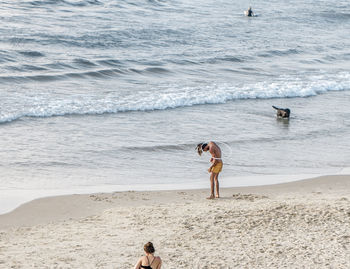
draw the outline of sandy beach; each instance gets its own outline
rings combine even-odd
[[[350,268],[350,176],[328,176],[288,183],[255,187],[228,188],[222,190],[220,199],[207,200],[208,190],[159,191],[153,192],[117,192],[106,194],[74,195],[52,197],[35,200],[23,205],[12,212],[0,216],[0,268],[131,268],[142,254],[143,244],[149,241],[154,243],[157,253],[163,260],[163,268]]]
[[[150,240],[164,263],[161,269],[300,269],[350,269],[350,40],[349,36],[350,0],[310,1],[226,1],[148,0],[144,1],[86,0],[1,0],[0,50],[0,269],[131,269],[144,254],[143,247]],[[210,179],[216,181],[218,174],[220,183],[220,199],[209,200]],[[250,6],[255,16],[245,16]]]

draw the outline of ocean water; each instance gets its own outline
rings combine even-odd
[[[212,140],[218,142],[223,151],[224,169],[221,178],[235,185],[234,177],[253,176],[339,173],[350,164],[350,1],[293,1],[271,0],[264,1],[158,0],[45,0],[29,1],[9,0],[1,2],[0,11],[0,192],[4,196],[7,192],[35,190],[42,192],[60,189],[66,192],[86,187],[109,186],[112,191],[135,189],[142,184],[153,190],[156,185],[201,184],[208,181],[209,155],[199,157],[194,150],[197,143]],[[276,119],[272,105],[291,108],[290,121]],[[243,11],[250,5],[258,16],[253,18],[244,17]]]

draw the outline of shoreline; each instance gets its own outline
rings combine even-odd
[[[23,205],[11,212],[0,216],[0,267],[13,268],[25,268],[29,266],[44,268],[131,268],[142,254],[142,245],[149,241],[154,243],[157,255],[162,257],[164,268],[183,268],[187,269],[216,268],[350,268],[350,175],[333,175],[279,184],[249,187],[222,188],[220,199],[210,200],[205,199],[209,193],[209,188],[198,190],[148,191],[136,191],[59,196],[37,199]]]
[[[186,193],[203,200],[209,193],[209,186],[206,188],[192,188],[166,189],[139,191],[132,190],[126,191],[110,191],[92,192],[45,196],[33,199],[20,205],[14,209],[10,211],[0,215],[0,230],[6,228],[13,227],[30,226],[55,221],[63,221],[69,219],[77,219],[96,214],[113,206],[118,206],[128,207],[142,204],[147,205],[151,203],[141,197],[145,196],[154,195],[158,196],[157,202],[153,201],[152,205],[159,203],[175,203],[182,200],[181,193]],[[234,193],[240,193],[275,194],[278,192],[287,193],[292,192],[300,194],[314,189],[314,192],[320,191],[324,191],[325,186],[331,188],[328,184],[331,184],[330,179],[343,178],[349,178],[350,183],[350,175],[325,175],[308,178],[302,177],[299,175],[297,180],[283,182],[263,185],[228,187],[221,183],[221,194]],[[114,200],[116,195],[129,196],[135,196],[135,197],[128,201],[117,205],[113,205],[112,201]],[[95,201],[102,202],[96,204]],[[318,186],[321,182],[323,185]],[[52,211],[53,207],[56,210]],[[140,197],[138,200],[136,196]]]
[[[165,191],[188,190],[197,190],[209,188],[209,180],[188,183],[170,184],[146,184],[124,185],[83,186],[78,188],[66,189],[39,189],[29,190],[25,189],[21,190],[16,189],[6,190],[0,190],[0,216],[11,212],[24,204],[28,203],[37,199],[60,196],[85,194],[118,192],[139,191]],[[220,188],[249,187],[278,184],[297,181],[322,176],[326,176],[326,174],[299,174],[295,175],[269,175],[247,176],[224,177],[220,179]],[[339,175],[343,173],[340,171]],[[346,172],[350,171],[344,170]]]

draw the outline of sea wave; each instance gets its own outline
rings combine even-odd
[[[106,79],[112,77],[118,77],[123,74],[131,74],[156,75],[164,75],[172,72],[166,68],[156,67],[150,67],[142,69],[128,68],[123,68],[125,69],[117,68],[97,69],[89,71],[71,72],[62,73],[58,74],[47,74],[37,75],[30,73],[27,75],[20,75],[0,76],[0,82],[8,83],[37,81],[38,82],[47,82],[52,81],[63,80],[66,78],[82,78],[95,78]],[[39,66],[27,65],[17,67],[15,66],[7,67],[12,71],[17,71],[22,72],[27,71],[46,71],[47,69],[43,67]],[[93,66],[93,63],[79,63],[82,65]]]
[[[14,99],[24,101],[25,105],[17,104],[18,109],[13,110],[16,105],[8,103],[9,111],[3,105],[0,115],[0,122],[10,122],[25,117],[46,117],[70,115],[95,115],[109,113],[115,113],[135,111],[146,111],[172,109],[182,107],[207,104],[222,104],[231,101],[241,99],[259,99],[282,98],[305,97],[313,96],[332,91],[339,91],[350,90],[350,73],[341,73],[331,78],[323,75],[311,77],[306,81],[299,78],[281,77],[273,81],[266,81],[248,85],[239,86],[227,84],[199,86],[195,87],[191,86],[186,87],[173,85],[169,85],[160,89],[151,89],[147,91],[133,91],[126,94],[119,91],[114,91],[107,94],[103,94],[99,93],[82,95],[65,95],[58,98],[50,93],[46,94],[22,96]]]
[[[30,1],[28,4],[32,6],[39,7],[49,5],[55,5],[53,6],[62,5],[73,6],[78,7],[82,7],[90,5],[102,5],[102,3],[100,1],[96,0],[91,0],[77,1],[59,0],[39,0],[35,1]]]

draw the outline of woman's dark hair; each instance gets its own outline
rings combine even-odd
[[[150,254],[154,253],[155,251],[154,247],[152,242],[149,242],[145,244],[144,247],[144,251]]]
[[[197,145],[196,149],[199,155],[201,156],[202,153],[204,149],[208,144],[206,143],[201,143]]]

